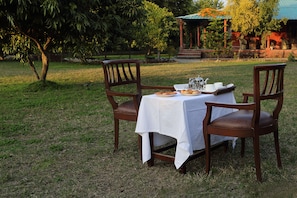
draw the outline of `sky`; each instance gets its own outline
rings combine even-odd
[[[227,0],[221,0],[225,3],[223,4],[226,5],[227,4]]]

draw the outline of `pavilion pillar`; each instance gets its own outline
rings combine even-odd
[[[181,18],[179,21],[179,27],[180,41],[180,49],[183,49],[183,21]]]
[[[270,49],[270,36],[267,36],[266,40],[267,44],[267,47],[266,48]]]
[[[190,33],[190,49],[192,49],[193,43],[193,35],[194,34]]]
[[[200,37],[201,36],[200,33],[200,26],[198,26],[197,29],[197,45],[200,49],[201,42]]]
[[[204,43],[206,43],[206,31],[207,33],[206,28],[203,28],[204,35],[203,38]]]
[[[227,48],[227,33],[226,35],[227,31],[227,21],[228,20],[224,19],[224,48]]]

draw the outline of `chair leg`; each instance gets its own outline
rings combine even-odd
[[[182,174],[186,174],[187,171],[186,166],[185,164],[183,165],[179,168],[179,172]]]
[[[277,164],[280,169],[282,166],[281,160],[280,153],[279,143],[278,130],[274,132],[274,138],[275,148],[277,159]]]
[[[261,163],[260,160],[260,151],[259,140],[259,136],[257,136],[253,138],[254,150],[254,156],[256,171],[257,180],[261,182],[262,182],[261,168],[260,163]]]
[[[206,165],[206,173],[208,174],[210,170],[210,135],[208,134],[204,134],[205,138],[204,136],[205,140],[205,149]]]
[[[114,131],[115,129],[114,134],[114,151],[118,150],[119,138],[119,121],[118,119],[114,119]]]
[[[243,157],[245,152],[245,138],[241,138],[241,157]]]
[[[223,143],[224,149],[225,154],[228,150],[229,145],[228,141],[226,141]]]

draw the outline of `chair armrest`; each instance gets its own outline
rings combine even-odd
[[[214,107],[229,108],[241,110],[254,110],[256,106],[254,103],[239,103],[235,104],[229,103],[225,103],[209,102],[205,102],[205,103],[207,107],[205,117],[203,121],[203,127],[205,127],[211,122],[212,114],[212,108]]]
[[[232,87],[222,88],[217,90],[214,94],[214,95],[218,95],[226,93],[231,92],[235,90],[236,86],[230,86]]]
[[[255,103],[236,103],[238,104],[226,103],[210,102],[205,102],[205,103],[207,107],[208,108],[215,107],[230,108],[242,110],[251,110],[255,109]]]
[[[248,103],[248,101],[249,97],[253,97],[254,95],[251,93],[244,93],[242,94],[243,96],[243,103]]]
[[[116,109],[118,106],[118,101],[113,97],[118,97],[116,96],[123,97],[128,97],[132,98],[133,102],[135,106],[135,108],[138,112],[138,109],[141,97],[139,94],[132,93],[116,92],[108,90],[106,90],[106,93],[107,97],[113,108],[114,109]]]
[[[138,94],[132,93],[119,92],[109,91],[111,90],[106,90],[106,94],[109,96],[120,96],[133,97],[138,96]]]
[[[173,86],[155,86],[145,85],[141,85],[141,88],[144,89],[164,89],[174,91],[175,90]]]

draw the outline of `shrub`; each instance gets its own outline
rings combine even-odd
[[[288,61],[291,62],[295,62],[295,60],[296,62],[295,57],[292,52],[291,52],[288,57]]]

